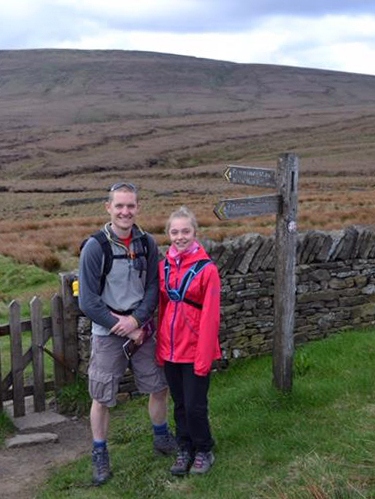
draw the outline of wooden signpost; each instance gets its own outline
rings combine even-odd
[[[229,165],[224,173],[224,178],[225,178],[232,183],[239,184],[254,185],[262,187],[267,187],[276,188],[276,180],[275,169],[268,169],[256,167],[247,167],[243,166]]]
[[[276,254],[275,275],[274,310],[273,367],[273,382],[276,387],[284,392],[288,392],[292,389],[294,342],[295,280],[297,229],[298,171],[299,163],[298,157],[291,153],[286,153],[279,156],[276,170],[263,168],[229,165],[224,173],[224,177],[231,183],[249,185],[276,189],[276,194],[263,196],[251,196],[244,198],[227,199],[219,202],[214,209],[215,215],[221,220],[230,219],[245,216],[256,216],[275,213],[276,219],[275,256]]]
[[[218,218],[222,220],[226,219],[237,218],[243,216],[257,216],[276,213],[279,211],[279,206],[281,198],[277,195],[269,195],[267,196],[263,196],[257,197],[253,196],[245,198],[239,198],[229,199],[219,202],[215,207],[214,212]]]

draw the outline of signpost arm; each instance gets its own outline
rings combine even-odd
[[[281,198],[281,206],[276,218],[276,256],[274,302],[274,327],[273,350],[273,382],[274,386],[284,392],[289,392],[292,388],[294,344],[295,282],[296,249],[297,241],[297,208],[298,194],[297,190],[298,178],[298,158],[295,154],[288,153],[279,155],[276,174],[277,191]]]

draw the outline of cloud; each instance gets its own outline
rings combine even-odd
[[[186,55],[245,63],[256,63],[290,65],[375,74],[375,2],[371,0],[311,0],[282,2],[275,0],[152,0],[123,1],[112,0],[14,0],[0,5],[0,49],[38,48],[115,49],[151,51]]]
[[[375,17],[365,16],[350,17],[346,16],[333,17],[329,16],[316,20],[305,18],[288,18],[284,16],[266,18],[254,29],[247,32],[227,33],[193,33],[186,37],[183,33],[110,30],[104,30],[82,37],[79,42],[64,42],[59,44],[59,48],[101,49],[126,48],[130,50],[152,51],[177,54],[244,63],[259,63],[285,65],[338,70],[368,74],[375,74],[375,41],[372,35],[375,31]]]
[[[10,2],[3,2],[0,8],[0,25],[7,31],[23,29],[30,31],[49,32],[49,25],[55,25],[56,38],[63,34],[56,29],[63,24],[68,31],[74,31],[74,23],[79,26],[92,25],[114,29],[161,32],[190,33],[223,32],[236,32],[254,28],[266,17],[300,17],[319,18],[326,15],[366,13],[375,15],[375,2],[371,0],[310,0],[281,2],[277,0],[206,0],[145,0],[129,1],[107,0],[14,0]]]
[[[140,31],[157,31],[190,33],[239,31],[253,27],[265,17],[273,17],[278,16],[319,18],[329,15],[353,15],[362,13],[375,15],[375,3],[371,0],[297,0],[285,2],[278,0],[211,0],[140,0],[136,2],[112,0],[79,0],[57,0],[53,2],[45,2],[47,6],[57,6],[79,17],[83,16],[93,21],[105,23],[109,27],[127,29],[136,29]]]

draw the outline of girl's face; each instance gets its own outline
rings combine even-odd
[[[178,252],[182,252],[188,248],[192,244],[195,239],[195,230],[190,219],[186,217],[172,218],[170,225],[168,233],[171,243],[177,248]]]

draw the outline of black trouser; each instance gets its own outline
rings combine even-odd
[[[210,376],[198,376],[194,374],[194,367],[192,363],[177,363],[165,362],[165,373],[166,377],[174,404],[174,418],[176,425],[176,439],[180,448],[186,450],[193,455],[196,452],[207,452],[211,450],[214,444],[211,434],[208,417],[208,401],[207,397],[210,380]]]

